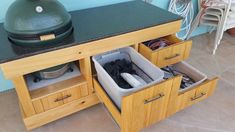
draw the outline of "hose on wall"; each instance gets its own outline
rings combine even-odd
[[[171,12],[181,16],[182,17],[183,17],[182,27],[180,32],[178,34],[177,32],[177,37],[183,40],[185,40],[189,33],[194,17],[194,12],[193,1],[191,0],[171,0],[169,6],[168,10]]]

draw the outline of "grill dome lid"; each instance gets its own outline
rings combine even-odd
[[[66,26],[71,20],[71,16],[70,15],[66,10],[63,5],[56,0],[16,0],[9,8],[6,14],[4,26],[5,30],[10,33],[17,34],[29,35],[36,34],[44,34],[45,32],[49,32],[59,28],[62,27]]]
[[[56,0],[16,0],[9,8],[6,14],[4,25],[5,30],[8,32],[9,39],[16,44],[22,46],[38,46],[49,45],[61,42],[68,36],[70,35],[73,30],[72,22],[71,20],[71,16],[66,10],[63,5]]]

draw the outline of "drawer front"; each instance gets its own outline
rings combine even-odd
[[[88,95],[88,91],[87,84],[86,84],[84,85],[83,85],[73,88],[70,89],[65,91],[62,93],[63,97],[63,101],[64,103],[68,103],[73,101],[79,99]]]
[[[213,94],[217,85],[218,79],[219,78],[215,78],[211,80],[208,80],[199,85],[194,88],[190,90],[185,92],[186,93],[179,93],[179,84],[178,87],[173,87],[171,94],[170,100],[169,102],[167,116],[169,116],[177,112],[190,106],[207,98]],[[178,80],[177,83],[180,84],[181,80]]]
[[[146,89],[132,94],[123,98],[122,103],[122,120],[123,122],[122,127],[126,129],[122,131],[138,131],[152,124],[165,118],[167,110],[168,103],[171,89],[172,87],[173,79],[168,80]]]
[[[146,126],[148,126],[152,124],[162,120],[164,119],[166,114],[167,108],[168,103],[171,89],[172,85],[172,81],[168,81],[170,82],[163,83],[156,86],[154,87],[156,88],[152,89],[151,90],[152,95],[149,96],[152,98],[147,99],[149,103],[147,104],[145,103],[146,106],[144,107],[148,107],[147,110],[148,112],[147,117],[147,121]],[[148,92],[147,90],[146,92]]]
[[[150,49],[150,48],[143,44],[140,44],[139,51],[139,52],[153,63],[159,67],[161,68],[169,65],[177,63],[188,58],[189,57],[192,45],[192,41],[187,41],[183,42],[175,37],[176,36],[169,36],[164,38],[174,43],[170,46],[157,50],[154,51]]]
[[[52,109],[59,106],[63,105],[63,97],[61,93],[56,93],[58,94],[54,94],[46,97],[42,99],[41,100],[43,107],[45,111]]]
[[[158,57],[156,63],[156,65],[160,67],[164,67],[169,65],[174,64],[183,60],[184,60],[184,55],[186,48],[185,44],[187,43],[180,43],[182,44],[178,44],[165,49],[159,51],[158,53]]]
[[[35,100],[33,101],[33,105],[36,112],[37,113],[41,113],[46,111],[57,107],[65,104],[82,98],[88,96],[88,89],[87,84],[82,84],[84,85],[77,86],[73,88],[70,88],[66,90],[59,93],[53,94],[45,97],[41,99]]]

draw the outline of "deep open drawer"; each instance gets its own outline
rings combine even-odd
[[[192,41],[183,41],[179,39],[176,36],[172,35],[168,35],[170,36],[162,37],[167,40],[174,43],[169,46],[160,49],[154,50],[150,49],[149,47],[142,43],[139,46],[139,51],[140,53],[154,64],[161,68],[169,65],[174,64],[181,61],[186,59],[189,57],[192,45]]]
[[[142,129],[147,127],[152,124],[158,122],[179,111],[193,104],[203,100],[212,95],[215,90],[217,84],[218,78],[215,78],[211,80],[207,80],[199,85],[182,93],[179,92],[180,85],[182,78],[181,76],[176,76],[176,77],[166,80],[154,86],[149,87],[122,98],[122,106],[120,111],[117,106],[116,106],[98,82],[96,78],[93,78],[94,86],[97,95],[107,108],[117,123],[120,127],[122,132],[137,132]]]
[[[136,132],[150,125],[166,118],[166,114],[169,100],[171,92],[171,90],[175,80],[180,77],[177,77],[167,80],[155,85],[136,92],[122,98],[122,102],[121,104],[122,106],[120,111],[117,106],[116,106],[108,95],[98,82],[96,78],[93,79],[95,89],[97,94],[100,99],[105,105],[117,123],[121,127],[122,131],[123,132]]]

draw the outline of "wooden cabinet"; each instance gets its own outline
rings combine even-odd
[[[173,44],[167,47],[160,49],[154,50],[154,51],[152,50],[144,44],[142,42],[139,47],[139,52],[148,59],[154,64],[161,68],[179,62],[188,58],[190,54],[192,43],[192,41],[183,41],[179,40],[176,36],[172,35],[165,37],[162,38],[168,40],[173,43]]]
[[[163,24],[157,25],[152,27],[110,37],[102,36],[104,38],[93,41],[89,40],[87,43],[61,48],[61,47],[56,50],[34,55],[13,61],[8,62],[0,65],[5,75],[8,79],[12,79],[15,85],[19,100],[24,123],[29,130],[43,125],[79,111],[97,104],[101,101],[105,105],[120,127],[122,132],[136,132],[152,124],[162,120],[171,115],[191,105],[204,99],[213,94],[218,80],[218,78],[206,81],[200,85],[183,93],[179,93],[179,89],[181,80],[181,76],[174,77],[155,85],[136,92],[122,98],[122,109],[117,108],[116,106],[104,90],[99,84],[95,78],[92,81],[92,67],[90,57],[94,55],[129,46],[135,45],[136,50],[139,48],[139,52],[153,63],[159,67],[164,67],[182,61],[189,57],[192,44],[192,41],[182,41],[176,38],[173,34],[180,30],[181,20],[176,20]],[[30,73],[72,61],[79,61],[81,76],[63,81],[41,88],[37,90],[29,91],[24,78],[25,75]],[[143,44],[137,45],[142,42],[156,38],[165,36],[170,35],[164,38],[175,43],[165,48],[153,51]]]

